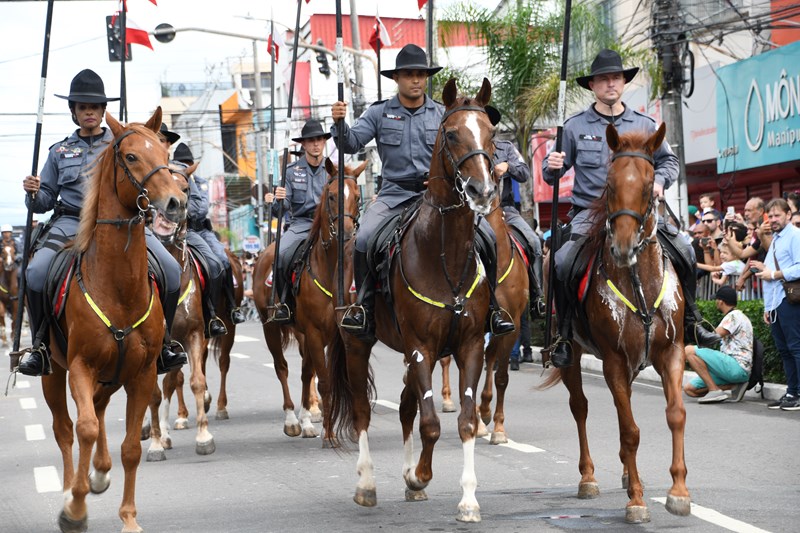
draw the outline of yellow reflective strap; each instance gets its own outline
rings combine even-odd
[[[147,311],[134,325],[133,323],[132,329],[135,329],[137,327],[146,320],[149,316],[153,306],[154,300],[154,292],[151,286],[151,297],[149,306]]]
[[[320,283],[316,278],[313,278],[313,281],[316,286],[325,294],[329,297],[332,298],[332,293],[323,286]]]
[[[607,280],[607,284],[612,291],[616,294],[619,299],[623,301],[624,304],[634,312],[637,312],[638,310],[615,286],[610,279]]]
[[[467,299],[471,297],[472,294],[478,285],[484,273],[482,261],[478,260],[478,271],[475,279],[472,285],[468,291],[465,296]]]
[[[422,301],[434,306],[441,308],[445,308],[446,306],[445,304],[431,299],[421,294],[416,291],[409,285],[407,285],[408,290],[416,297]]]
[[[90,306],[105,325],[111,329],[112,325],[110,321],[103,313],[95,303],[91,297],[88,292],[84,292],[85,298]]]
[[[665,272],[661,290],[654,304],[654,309],[658,309],[667,289],[668,274]]]
[[[193,288],[193,279],[190,279],[186,289],[183,294],[179,297],[178,304],[181,304],[188,296]]]
[[[3,293],[7,293],[9,292],[1,283],[0,286],[0,291],[5,292]]]
[[[505,278],[509,275],[513,267],[514,263],[514,259],[513,254],[509,265],[507,269],[504,273],[498,280],[497,285],[501,284]]]

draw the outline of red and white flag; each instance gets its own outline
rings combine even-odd
[[[418,0],[418,6],[420,10],[424,7],[427,2],[427,0]]]
[[[268,53],[273,56],[275,62],[277,63],[279,60],[279,53],[280,47],[285,45],[285,41],[278,31],[273,30],[273,33],[269,35],[267,43],[268,47]]]
[[[387,29],[379,17],[376,17],[376,22],[373,28],[373,32],[370,37],[369,42],[374,51],[378,54],[378,40],[380,40],[380,47],[383,48],[390,46],[391,42]]]
[[[126,17],[126,44],[137,44],[145,46],[153,50],[153,47],[149,38],[148,32],[137,25],[130,17]]]

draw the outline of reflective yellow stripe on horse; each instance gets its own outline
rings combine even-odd
[[[447,308],[446,304],[431,299],[419,293],[409,285],[407,285],[408,290],[416,297],[422,301],[434,306],[441,308]],[[475,279],[465,296],[466,299],[470,298],[475,289],[478,285],[483,275],[484,270],[483,267],[482,262],[478,261],[478,271]]]
[[[638,312],[637,307],[626,298],[616,287],[610,279],[607,279],[607,285],[624,304],[634,312]],[[653,309],[657,309],[659,306],[666,292],[667,286],[668,276],[665,274],[660,292],[656,300],[653,305]]]
[[[193,287],[193,279],[190,279],[187,288],[184,292],[179,298],[178,302],[176,303],[180,304],[187,298]]]
[[[107,327],[112,328],[112,324],[108,318],[103,313],[93,300],[89,294],[86,291],[84,294],[85,298],[90,306],[101,320]],[[134,329],[146,320],[151,312],[154,300],[154,292],[151,288],[151,297],[148,309],[144,315],[134,324],[131,329]]]

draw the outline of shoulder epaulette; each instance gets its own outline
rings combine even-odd
[[[379,100],[372,103],[369,107],[375,106],[376,105],[381,104],[389,100],[387,99],[383,99],[385,100]]]
[[[53,147],[66,141],[69,139],[69,136],[68,136],[63,139],[54,143],[49,147],[48,146],[48,151],[53,148]]]
[[[565,123],[575,118],[583,115],[587,110],[585,109],[580,111],[565,119]]]
[[[653,122],[655,125],[656,121],[652,116],[648,115],[650,114],[643,113],[635,109],[631,109],[634,113],[638,115],[646,118]]]

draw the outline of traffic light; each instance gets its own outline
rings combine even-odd
[[[120,16],[106,16],[107,43],[109,61],[113,62],[117,62],[121,61],[121,41],[120,20]],[[126,42],[126,61],[130,61],[132,59],[131,50],[131,45]]]
[[[319,68],[319,72],[323,74],[327,79],[331,73],[330,67],[328,61],[327,53],[325,52],[317,51],[316,59],[320,64]],[[317,39],[317,45],[323,47],[324,47],[323,39]]]

